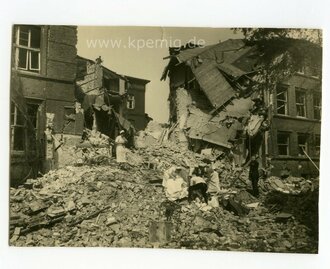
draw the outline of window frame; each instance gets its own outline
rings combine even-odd
[[[319,158],[320,157],[321,149],[321,135],[319,134],[315,134],[314,137],[314,155]],[[319,143],[316,143],[317,139],[319,140]]]
[[[322,102],[322,98],[321,93],[317,92],[314,92],[313,95],[313,118],[317,120],[321,120]],[[317,105],[315,103],[316,95],[319,101]],[[316,115],[315,111],[318,110],[319,116],[320,117],[316,117]]]
[[[41,54],[42,32],[42,28],[41,26],[20,25],[15,27],[15,68],[18,70],[26,71],[27,72],[40,73],[41,71]],[[33,28],[37,28],[40,32],[40,41],[39,48],[35,48],[31,46],[31,39],[32,33],[31,29]],[[25,45],[20,44],[20,38],[21,28],[22,26],[26,26],[29,28],[28,31],[28,42],[27,46]],[[25,68],[20,66],[19,65],[19,55],[21,50],[26,50],[26,61]],[[33,68],[32,65],[32,53],[34,52],[38,53],[38,68]]]
[[[126,102],[127,106],[126,104],[127,109],[134,110],[135,108],[135,102],[136,104],[135,96],[131,94],[130,93],[127,97],[127,104]]]
[[[302,146],[304,150],[308,155],[309,153],[309,135],[305,133],[297,133],[297,140],[298,152],[298,156],[302,156],[305,157],[305,154],[302,152],[301,154],[300,151]],[[299,142],[299,137],[303,137],[305,138],[305,142],[303,144]]]
[[[277,152],[278,156],[290,156],[290,134],[289,132],[281,131],[277,131],[276,137],[277,141]],[[279,143],[279,135],[286,135],[287,137],[287,143],[283,144],[284,143]],[[287,153],[287,154],[283,155],[285,154],[280,154],[279,146],[286,146],[287,150],[286,149]]]
[[[276,89],[276,114],[277,114],[281,115],[288,115],[288,86],[283,85],[279,85]],[[280,102],[284,102],[284,107],[285,111],[284,114],[283,113],[279,113],[278,111],[280,107],[278,105],[279,100]],[[279,99],[278,98],[279,95],[284,92],[285,92],[285,100]],[[284,90],[279,93],[279,90],[283,90],[282,89]]]
[[[305,89],[301,88],[295,88],[295,99],[296,113],[296,117],[305,118],[307,118],[307,91]],[[297,93],[302,93],[304,96],[304,102],[302,103],[298,103],[297,100]],[[298,115],[298,106],[301,107],[303,107],[304,111],[304,116]]]
[[[11,102],[11,107],[15,108],[14,109],[14,114],[11,110],[11,118],[13,114],[14,116],[13,119],[14,119],[12,123],[12,117],[10,123],[11,131],[10,136],[11,134],[10,144],[10,148],[12,152],[17,153],[24,153],[26,149],[26,134],[25,129],[26,131],[26,120],[22,112],[18,109],[17,105],[13,102]],[[21,129],[23,132],[23,148],[21,149],[15,149],[15,133],[17,129]],[[23,122],[22,124],[18,124],[17,121],[19,113],[21,113],[22,118]]]

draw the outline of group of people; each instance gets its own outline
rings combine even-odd
[[[164,172],[163,184],[167,198],[170,200],[176,200],[188,197],[189,202],[198,198],[206,203],[207,203],[210,196],[216,196],[220,191],[219,174],[210,166],[206,167],[196,167],[192,168],[188,175],[182,167],[172,167]],[[115,140],[116,150],[116,160],[120,167],[127,162],[126,156],[127,152],[126,145],[128,141],[125,136],[125,131],[121,130]],[[259,177],[259,164],[257,160],[257,156],[252,156],[249,165],[249,178],[252,184],[252,193],[255,197],[259,195],[258,185]]]
[[[212,196],[216,196],[220,191],[219,176],[217,172],[210,167],[196,167],[192,168],[189,172],[185,169],[181,167],[170,167],[164,174],[163,181],[163,185],[165,190],[165,194],[168,199],[172,201],[182,199],[188,196],[188,201],[192,201],[198,198],[202,202],[208,203],[208,201]]]

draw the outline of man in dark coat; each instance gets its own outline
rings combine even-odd
[[[258,186],[259,174],[259,164],[256,158],[256,156],[252,156],[251,159],[249,166],[249,179],[251,180],[252,184],[252,193],[256,198],[259,194]]]

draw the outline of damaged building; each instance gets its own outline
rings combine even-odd
[[[36,176],[39,172],[43,173],[56,167],[57,152],[55,150],[56,146],[64,141],[69,142],[81,136],[83,124],[83,115],[75,114],[75,98],[74,94],[76,71],[76,56],[77,30],[75,26],[14,25],[13,30],[12,49],[11,100],[11,119],[10,148],[11,152],[10,169],[10,177],[12,183]]]
[[[145,112],[145,94],[146,86],[150,81],[147,80],[119,74],[109,69],[102,65],[101,57],[97,58],[95,61],[78,56],[77,61],[76,99],[79,101],[84,112],[85,123],[85,127],[89,129],[94,129],[114,139],[121,129],[125,129],[130,135],[145,128],[150,118]]]
[[[181,146],[199,152],[204,149],[211,148],[219,153],[219,157],[224,153],[228,154],[238,166],[244,165],[252,155],[258,154],[261,158],[262,167],[271,169],[272,174],[279,175],[286,173],[299,176],[313,176],[318,174],[318,168],[320,148],[321,104],[321,82],[312,69],[307,66],[304,71],[295,74],[275,87],[275,91],[258,87],[257,75],[263,67],[257,64],[260,56],[257,46],[247,45],[243,39],[231,39],[217,44],[204,47],[197,47],[191,43],[179,48],[169,48],[169,62],[164,71],[161,79],[165,81],[169,77],[170,95],[169,93],[171,135]]]

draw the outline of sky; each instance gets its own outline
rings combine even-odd
[[[164,57],[168,56],[168,46],[174,46],[183,45],[190,41],[204,45],[209,45],[224,41],[230,38],[242,38],[241,33],[234,33],[230,28],[191,28],[169,27],[128,27],[78,26],[78,41],[77,45],[78,55],[87,58],[94,60],[100,56],[103,60],[103,65],[108,68],[120,74],[132,76],[150,80],[146,89],[146,112],[155,120],[161,123],[167,122],[169,113],[167,100],[169,91],[169,87],[168,80],[164,81],[160,81],[163,70],[169,60],[163,60]]]

